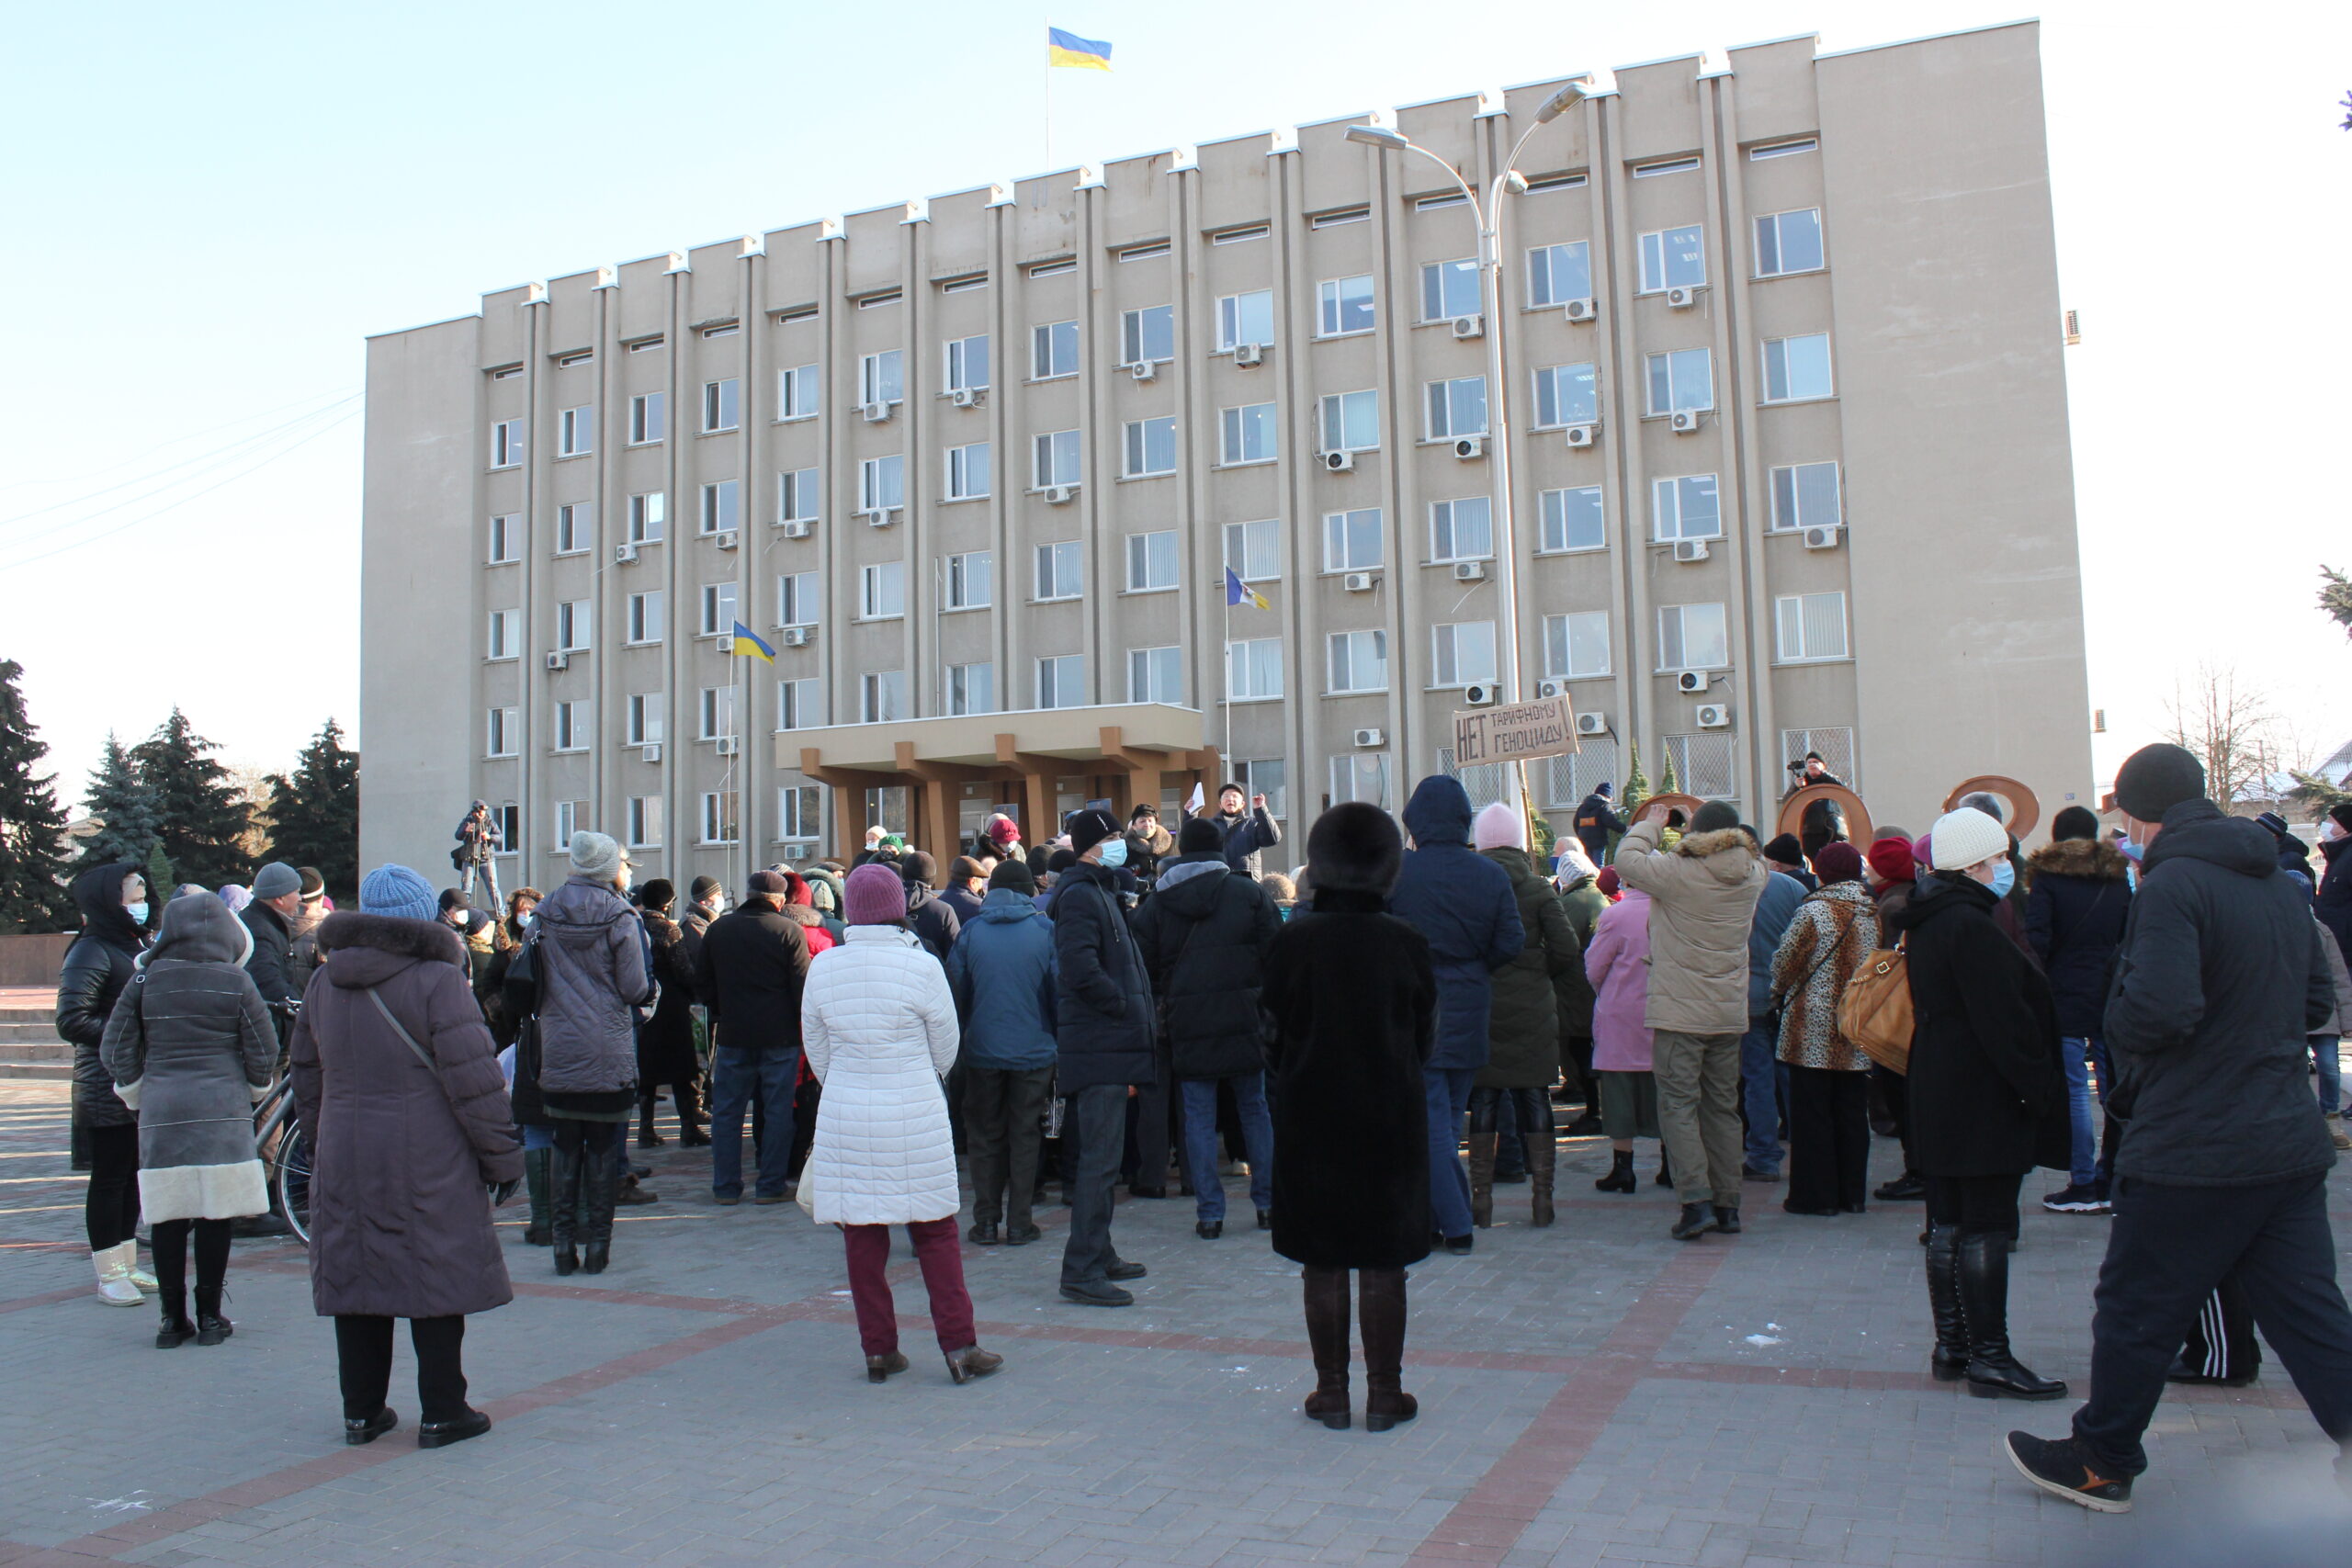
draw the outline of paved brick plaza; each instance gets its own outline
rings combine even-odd
[[[1187,1200],[1119,1205],[1120,1250],[1152,1268],[1125,1312],[1067,1306],[1055,1294],[1060,1209],[1040,1247],[966,1250],[984,1343],[1008,1356],[1002,1374],[953,1388],[918,1316],[904,1320],[913,1372],[878,1389],[865,1382],[837,1239],[792,1207],[718,1209],[707,1200],[706,1151],[654,1150],[659,1207],[624,1211],[609,1274],[562,1284],[509,1225],[518,1301],[471,1324],[472,1396],[500,1422],[490,1438],[436,1453],[413,1449],[413,1371],[403,1339],[392,1385],[402,1429],[365,1450],[342,1446],[330,1329],[311,1315],[300,1250],[241,1241],[229,1278],[236,1337],[220,1348],[152,1349],[153,1313],[106,1309],[92,1297],[61,1085],[0,1090],[0,1563],[768,1564],[1781,1563],[1926,1564],[2135,1560],[2256,1485],[2337,1505],[2324,1442],[2274,1360],[2249,1391],[2187,1391],[2162,1407],[2134,1515],[2098,1518],[2030,1492],[1991,1457],[1995,1433],[2013,1425],[2055,1433],[2072,1407],[1972,1400],[1929,1382],[1913,1204],[1834,1223],[1783,1215],[1777,1188],[1750,1186],[1748,1234],[1684,1246],[1667,1240],[1668,1193],[1605,1200],[1589,1190],[1606,1145],[1584,1140],[1564,1151],[1557,1228],[1498,1225],[1470,1258],[1435,1258],[1414,1269],[1406,1374],[1424,1415],[1387,1436],[1310,1427],[1295,1408],[1310,1384],[1294,1269],[1248,1229],[1198,1242]],[[2013,1326],[2030,1364],[2085,1386],[2089,1291],[2106,1222],[2030,1210],[2017,1262]],[[900,1239],[899,1303],[922,1306]],[[1506,1187],[1498,1212],[1523,1215],[1525,1187]]]

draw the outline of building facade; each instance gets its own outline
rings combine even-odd
[[[1922,829],[1959,779],[1999,773],[2055,805],[2092,788],[2080,585],[2036,30],[2030,22],[1826,56],[1810,37],[1633,67],[1532,135],[1501,209],[1502,305],[1481,301],[1476,209],[1434,163],[1344,141],[1345,120],[1218,142],[850,215],[487,294],[480,314],[369,341],[363,595],[364,856],[428,863],[471,798],[489,799],[511,829],[507,881],[554,876],[570,831],[593,825],[631,844],[642,874],[720,874],[835,848],[879,818],[936,849],[1003,807],[1037,837],[1080,799],[1165,800],[1231,775],[1267,795],[1295,841],[1327,804],[1359,797],[1398,807],[1419,777],[1451,766],[1453,714],[1489,695],[1515,614],[1524,695],[1564,691],[1588,728],[1579,755],[1530,768],[1530,793],[1555,812],[1632,768],[1770,818],[1795,759],[1815,749],[1885,818]],[[1483,188],[1557,82],[1399,109],[1393,125]],[[1491,406],[1509,407],[1516,604],[1500,604]],[[728,652],[738,621],[774,649],[773,663]],[[1499,334],[1504,379],[1488,385],[1487,334]],[[1474,794],[1516,786],[1474,769]]]

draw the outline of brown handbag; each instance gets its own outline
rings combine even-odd
[[[1837,1023],[1839,1033],[1862,1050],[1873,1063],[1897,1073],[1906,1073],[1916,1015],[1907,980],[1907,959],[1900,942],[1894,949],[1873,951],[1844,987],[1838,1005]]]

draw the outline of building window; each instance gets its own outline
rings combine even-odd
[[[1279,820],[1287,818],[1286,761],[1281,757],[1241,761],[1235,765],[1234,779],[1244,785],[1247,797],[1264,796],[1268,815]]]
[[[733,378],[704,383],[702,431],[707,434],[738,429],[740,420],[740,381]]]
[[[555,551],[558,556],[583,553],[591,547],[589,508],[585,503],[564,503],[557,508]]]
[[[554,750],[560,752],[585,750],[590,743],[590,705],[584,700],[567,700],[554,704]]]
[[[870,514],[900,509],[904,504],[904,456],[894,454],[863,460],[860,464],[860,511]]]
[[[1385,692],[1388,687],[1386,632],[1378,628],[1329,634],[1328,641],[1329,691],[1334,694]]]
[[[560,602],[557,605],[557,648],[566,652],[585,651],[591,645],[592,601],[583,600]]]
[[[1827,772],[1851,788],[1859,788],[1854,729],[1847,727],[1781,729],[1781,757],[1799,765],[1808,752],[1818,752]]]
[[[1640,271],[1640,293],[1656,293],[1670,288],[1703,286],[1705,279],[1702,226],[1694,225],[1642,234],[1639,238]]]
[[[1560,306],[1570,300],[1593,297],[1589,242],[1576,242],[1532,248],[1528,253],[1529,300],[1534,306]]]
[[[1601,489],[1594,486],[1543,491],[1541,495],[1541,551],[1553,552],[1599,549],[1606,547]]]
[[[1270,638],[1228,640],[1226,650],[1227,694],[1230,700],[1280,699],[1283,694],[1283,651],[1282,638]]]
[[[1538,429],[1594,422],[1599,417],[1595,366],[1586,363],[1544,367],[1533,372]]]
[[[496,514],[489,518],[488,564],[512,563],[520,560],[523,546],[520,514]]]
[[[1837,526],[1842,522],[1839,465],[1834,460],[1772,468],[1770,472],[1772,504],[1770,526],[1775,531],[1789,532],[1817,526]]]
[[[1125,476],[1131,478],[1174,474],[1176,468],[1176,422],[1172,416],[1127,422],[1125,426]]]
[[[1596,611],[1548,615],[1544,620],[1544,672],[1551,678],[1571,679],[1608,676],[1611,667],[1608,612]]]
[[[819,366],[812,364],[778,369],[777,375],[777,419],[793,420],[813,417],[820,411],[821,383]]]
[[[1423,322],[1435,322],[1480,314],[1482,310],[1479,268],[1476,257],[1425,264],[1420,268]]]
[[[989,386],[989,338],[985,334],[947,341],[944,346],[944,389],[950,392],[984,389]]]
[[[1126,541],[1126,592],[1142,592],[1172,590],[1178,586],[1179,534],[1172,530],[1128,535]]]
[[[1033,330],[1033,379],[1043,380],[1075,375],[1079,367],[1079,323],[1075,321],[1036,325]]]
[[[1392,809],[1391,783],[1391,759],[1386,752],[1356,753],[1335,755],[1330,761],[1330,785],[1332,805],[1355,801],[1369,803],[1385,811]]]
[[[520,709],[516,707],[499,707],[487,710],[486,756],[496,758],[515,756],[520,738]]]
[[[1163,241],[1121,249],[1116,254],[1117,260],[1122,264],[1165,257],[1170,254],[1170,243]]]
[[[776,624],[781,626],[818,625],[821,617],[821,595],[819,574],[811,570],[780,575],[777,579],[777,608]]]
[[[1849,652],[1846,614],[1846,595],[1840,591],[1780,596],[1776,600],[1778,658],[1782,663],[1847,659]]]
[[[1648,413],[1653,416],[1664,416],[1679,411],[1713,409],[1713,403],[1710,350],[1701,348],[1646,355]]]
[[[1717,477],[1709,474],[1662,479],[1653,481],[1653,542],[1661,543],[1722,537]]]
[[[486,659],[499,660],[518,658],[521,652],[522,617],[520,609],[503,609],[491,612],[489,615]]]
[[[1661,606],[1659,613],[1659,668],[1661,671],[1722,669],[1729,665],[1726,608],[1722,603]]]
[[[629,847],[641,849],[659,848],[662,840],[662,798],[656,795],[628,797],[626,816],[626,831]]]
[[[1366,508],[1327,513],[1324,519],[1324,570],[1336,572],[1371,570],[1383,565],[1383,514],[1379,508]]]
[[[990,492],[990,447],[987,442],[947,448],[945,455],[945,499],[951,501],[984,498]]]
[[[1174,358],[1174,335],[1172,305],[1164,305],[1125,311],[1122,320],[1122,365],[1170,362]]]
[[[815,784],[787,784],[777,786],[777,840],[781,843],[804,843],[821,839],[821,790]]]
[[[1219,298],[1218,302],[1217,350],[1226,352],[1243,345],[1261,345],[1273,341],[1273,298],[1271,290],[1259,290]]]
[[[503,468],[519,466],[524,458],[523,420],[518,419],[497,422],[492,426],[491,468]]]
[[[568,457],[591,454],[594,449],[594,408],[591,404],[559,411],[559,457]]]
[[[945,671],[944,694],[947,713],[951,716],[987,714],[996,711],[993,685],[993,664],[987,662],[947,666]]]
[[[980,551],[949,555],[942,563],[942,609],[961,610],[986,608],[992,603],[992,553]]]
[[[1073,600],[1082,594],[1081,564],[1081,547],[1076,540],[1036,546],[1035,555],[1035,599],[1041,601]]]
[[[1372,331],[1375,322],[1374,278],[1370,274],[1322,281],[1318,288],[1318,333],[1326,338]]]
[[[869,671],[861,677],[861,723],[896,722],[908,716],[904,671]]]
[[[707,637],[731,636],[732,628],[738,617],[737,584],[730,582],[702,585],[700,596],[700,635]]]
[[[820,683],[815,677],[778,682],[778,712],[777,729],[784,730],[822,727]]]
[[[630,694],[628,699],[626,728],[626,744],[636,746],[661,743],[663,739],[665,699],[663,693]]]
[[[503,856],[514,856],[520,853],[521,837],[519,808],[516,804],[509,802],[492,807],[491,820],[495,829],[496,854]]]
[[[1237,228],[1215,233],[1210,238],[1213,244],[1221,245],[1252,241],[1266,238],[1270,231],[1270,225],[1260,223]]]
[[[708,741],[736,736],[736,688],[731,685],[700,688],[698,704],[699,739]]]
[[[1317,230],[1370,221],[1371,214],[1367,205],[1315,214],[1310,220],[1310,228]]]
[[[660,542],[663,539],[666,522],[666,492],[657,491],[629,496],[628,505],[628,542],[640,545]]]
[[[741,328],[740,322],[729,321],[701,328],[700,336],[707,340],[729,337],[739,334]]]
[[[659,391],[633,396],[630,401],[628,441],[632,445],[658,443],[665,439],[666,419],[666,394]]]
[[[859,363],[860,404],[864,406],[890,405],[903,401],[903,351],[893,349],[863,355]]]
[[[1760,161],[1783,156],[1810,152],[1817,151],[1817,138],[1805,138],[1754,147],[1749,150],[1750,161]]]
[[[902,617],[905,611],[904,566],[901,561],[886,561],[865,565],[860,571],[860,618],[869,620]]]
[[[1828,398],[1833,394],[1829,336],[1825,333],[1766,341],[1764,346],[1766,403]]]
[[[705,536],[735,531],[740,527],[740,489],[738,481],[730,479],[703,484],[700,490],[700,533]]]
[[[1226,466],[1272,461],[1279,455],[1275,404],[1269,402],[1224,409],[1222,412],[1221,462]]]
[[[567,851],[574,832],[585,824],[589,817],[589,803],[585,801],[565,800],[555,803],[554,816],[555,830],[552,848],[560,852]]]
[[[1825,265],[1820,211],[1817,208],[1759,216],[1756,220],[1756,275],[1760,278],[1819,270]]]
[[[1492,683],[1497,678],[1496,623],[1489,621],[1476,622],[1435,625],[1432,628],[1432,685],[1441,688],[1456,688],[1474,683]]]
[[[1182,649],[1177,645],[1128,650],[1128,702],[1182,705]]]
[[[1223,533],[1223,564],[1244,581],[1274,581],[1281,577],[1279,520],[1266,519],[1224,525]]]
[[[1474,497],[1433,502],[1431,508],[1431,562],[1439,564],[1461,560],[1487,559],[1493,557],[1490,498]]]
[[[1486,378],[1481,375],[1425,383],[1429,439],[1447,440],[1486,433],[1487,426]]]
[[[820,491],[818,468],[780,471],[778,491],[778,522],[816,522],[820,514]]]
[[[1732,735],[1725,730],[1661,737],[1667,757],[1674,763],[1678,779],[1686,792],[1708,799],[1728,798],[1736,795],[1736,750]]]
[[[1320,399],[1321,448],[1324,452],[1375,450],[1379,446],[1379,394],[1375,389],[1325,396]]]
[[[706,845],[733,844],[738,840],[738,811],[739,791],[703,792],[700,797],[700,823],[699,842]]]
[[[1035,662],[1035,706],[1040,709],[1085,706],[1085,657],[1080,654],[1039,658]]]
[[[630,353],[634,354],[660,350],[664,344],[664,338],[659,334],[651,337],[631,342],[627,345]]]
[[[1081,482],[1080,432],[1071,430],[1039,434],[1035,439],[1035,484],[1037,489],[1077,486]]]
[[[629,594],[627,601],[628,641],[631,644],[659,643],[664,637],[664,592],[657,590]]]

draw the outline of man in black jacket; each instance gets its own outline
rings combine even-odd
[[[2113,1229],[2096,1291],[2091,1395],[2064,1440],[2011,1432],[2003,1445],[2014,1466],[2041,1489],[2100,1512],[2127,1511],[2133,1479],[2146,1467],[2141,1439],[2198,1310],[2225,1276],[2233,1278],[2320,1427],[2341,1446],[2352,1438],[2352,1314],[2337,1284],[2324,1182],[2335,1153],[2305,1077],[2306,1035],[2333,1008],[2332,979],[2301,891],[2278,871],[2271,836],[2204,798],[2204,769],[2184,748],[2160,743],[2134,753],[2117,774],[2115,795],[2135,841],[2147,845],[2104,1022],[2119,1079],[2109,1110],[2124,1125],[2117,1149]]]
[[[283,863],[272,862],[259,869],[251,885],[252,898],[238,916],[253,938],[253,947],[244,965],[266,1004],[280,1005],[300,998],[288,975],[292,936],[291,922],[301,914],[302,879],[298,870]]]
[[[2092,1076],[2102,1104],[2115,1086],[2104,1040],[2103,1012],[2132,900],[2127,862],[2118,851],[2098,840],[2098,818],[2084,807],[2069,806],[2052,822],[2052,842],[2033,852],[2024,929],[2034,956],[2050,981],[2067,1077],[2072,1155],[2068,1186],[2043,1198],[2044,1209],[2059,1213],[2109,1213],[2111,1146],[2102,1161],[2092,1102]]]
[[[909,926],[928,951],[943,964],[960,931],[960,919],[955,908],[940,900],[933,886],[937,875],[936,861],[929,852],[917,851],[905,854],[897,866],[906,887]]]
[[[1577,806],[1572,819],[1575,835],[1596,868],[1606,863],[1606,853],[1611,841],[1625,832],[1625,825],[1613,810],[1611,805],[1612,784],[1604,780]]]
[[[2319,848],[2325,868],[2318,883],[2314,908],[2319,919],[2335,935],[2340,951],[2352,962],[2352,801],[2336,803],[2322,821],[2319,831]]]
[[[713,1190],[719,1205],[738,1204],[742,1190],[741,1142],[745,1110],[755,1093],[761,1104],[755,1203],[780,1204],[789,1197],[789,1164],[795,1132],[795,1089],[799,1061],[801,998],[810,959],[803,929],[782,908],[788,884],[777,872],[759,871],[749,878],[750,894],[739,908],[713,921],[702,938],[696,963],[695,994],[705,1006],[713,1043],[711,1117]]]
[[[1073,814],[1066,825],[1077,860],[1057,881],[1052,913],[1057,965],[1057,1064],[1059,1090],[1069,1100],[1064,1135],[1077,1141],[1076,1169],[1070,1193],[1070,1229],[1062,1266],[1060,1291],[1064,1299],[1082,1305],[1125,1306],[1135,1300],[1117,1281],[1144,1276],[1146,1268],[1119,1258],[1109,1236],[1114,1186],[1123,1149],[1125,1106],[1130,1087],[1155,1083],[1153,998],[1144,960],[1128,928],[1119,897],[1118,874],[1127,847],[1110,814],[1089,808]]]
[[[1243,788],[1238,783],[1227,783],[1219,790],[1216,813],[1204,818],[1218,831],[1222,854],[1228,867],[1255,880],[1262,872],[1262,851],[1282,842],[1281,828],[1271,816],[1264,795],[1249,797],[1249,809],[1245,814]]]

